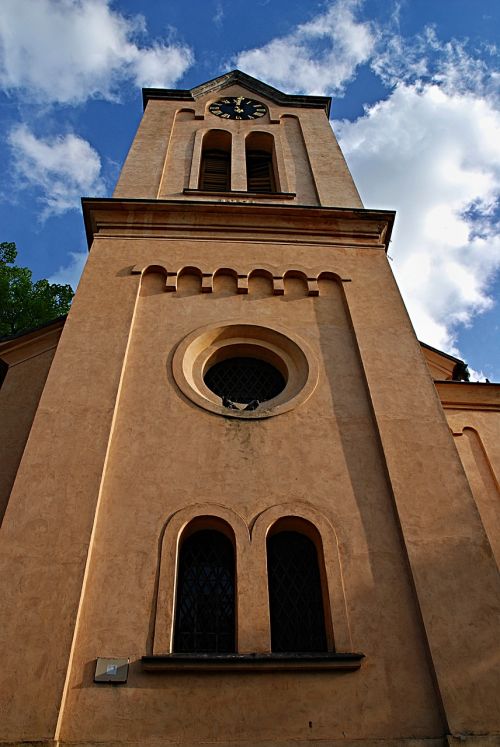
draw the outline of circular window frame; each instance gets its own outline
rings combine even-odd
[[[278,326],[261,326],[238,320],[230,320],[197,328],[181,341],[175,350],[172,361],[172,371],[175,382],[184,395],[197,405],[213,413],[227,417],[245,419],[262,419],[282,414],[304,403],[312,394],[317,384],[319,371],[317,361],[309,345],[302,339],[288,330]],[[219,397],[204,383],[204,376],[209,366],[228,358],[237,357],[259,358],[275,366],[285,378],[286,384],[282,392],[274,398],[262,403],[255,411],[235,410],[223,406]]]

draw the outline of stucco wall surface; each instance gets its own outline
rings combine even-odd
[[[320,739],[438,737],[448,730],[495,730],[495,669],[487,654],[496,639],[496,582],[487,540],[435,390],[381,248],[284,242],[220,232],[217,241],[203,237],[198,228],[184,239],[122,236],[98,236],[54,360],[12,495],[12,520],[5,524],[2,540],[5,598],[1,629],[6,652],[0,692],[10,692],[2,738],[108,741],[155,739],[186,743],[218,739],[277,740],[310,738],[310,720]],[[151,674],[142,670],[139,657],[151,651],[162,530],[178,509],[208,502],[234,513],[251,529],[258,514],[282,504],[284,513],[317,512],[336,530],[352,647],[367,655],[360,670],[352,673],[282,673],[258,675]],[[171,358],[184,336],[207,324],[243,319],[259,325],[277,325],[306,340],[316,356],[320,372],[316,390],[302,406],[277,417],[249,422],[228,419],[201,409],[181,394],[172,379]],[[267,266],[270,277],[249,276],[247,294],[237,293],[236,277],[215,275],[212,291],[203,294],[197,270],[180,274],[175,292],[166,292],[168,278],[161,269],[141,278],[134,267],[234,268],[237,273]],[[96,656],[130,656],[130,681],[120,689],[92,684]],[[264,561],[253,554],[255,578],[247,565],[247,632],[262,619],[266,599]],[[311,296],[301,277],[286,278],[286,270],[299,267],[318,280],[319,296]],[[284,277],[284,295],[275,295],[273,277]],[[19,638],[25,643],[21,653],[8,643]],[[25,679],[27,668],[40,676]]]
[[[369,293],[351,293],[352,285],[346,286],[346,294],[391,482],[397,515],[429,644],[433,665],[449,726],[452,732],[498,732],[496,696],[499,687],[497,661],[488,654],[497,648],[500,615],[498,609],[498,576],[487,537],[479,517],[471,490],[460,463],[438,395],[417,346],[402,304],[396,301],[400,294],[392,276],[386,275],[376,294],[375,288],[380,278],[366,281],[378,298],[376,314],[368,301]],[[399,371],[397,381],[389,373],[392,366]],[[369,271],[370,262],[364,262],[364,270]],[[464,634],[466,630],[474,632],[474,636]]]
[[[500,392],[497,397],[496,410],[446,409],[446,416],[454,435],[455,443],[460,456],[476,502],[479,513],[498,566],[500,569],[500,452],[498,447],[500,432]]]
[[[113,409],[134,306],[136,280],[127,274],[125,279],[93,270],[94,261],[92,256],[85,270],[58,345],[40,401],[12,491],[1,531],[0,554],[0,646],[5,665],[0,672],[0,736],[3,740],[54,739],[71,648],[74,625],[84,578],[85,566],[113,414]]]
[[[10,364],[7,374],[0,390],[0,526],[7,506],[10,494],[28,437],[41,394],[50,368],[59,336],[59,333],[45,336],[42,341],[36,340],[30,343],[17,345],[13,342],[9,346],[9,350],[0,351],[0,356]]]
[[[62,739],[112,739],[118,723],[128,739],[161,738],[188,741],[240,738],[256,739],[302,738],[313,721],[318,737],[436,736],[442,729],[416,609],[393,514],[378,441],[341,287],[332,280],[320,281],[320,297],[310,298],[301,283],[292,279],[283,296],[273,296],[270,281],[261,277],[250,278],[248,295],[236,294],[236,280],[224,277],[211,294],[201,294],[200,279],[189,274],[180,278],[176,293],[166,293],[163,275],[145,275],[131,333],[123,380],[108,457],[61,732]],[[353,674],[300,674],[158,675],[142,672],[139,658],[151,649],[159,545],[165,523],[175,512],[194,503],[202,515],[206,504],[218,504],[239,515],[250,529],[256,517],[270,507],[283,504],[283,514],[294,513],[299,505],[322,513],[337,531],[353,646],[367,655],[361,671]],[[298,409],[268,420],[244,422],[214,415],[198,408],[179,393],[171,374],[171,358],[176,347],[188,333],[207,324],[242,318],[256,324],[286,327],[309,342],[320,364],[320,380],[312,397]],[[221,243],[172,241],[154,248],[171,266],[186,259],[194,266],[233,264],[239,247],[231,241]],[[117,276],[120,267],[148,258],[149,243],[99,240],[92,251],[99,254],[102,272]],[[118,690],[94,686],[92,666],[96,656],[130,656],[132,662],[128,685]],[[286,266],[309,263],[308,250],[253,243],[245,246],[245,260]],[[316,249],[314,259],[318,266],[334,267],[358,284],[359,257],[355,251],[336,250],[333,266],[331,250]],[[257,558],[246,606],[249,630],[267,595],[261,559]]]

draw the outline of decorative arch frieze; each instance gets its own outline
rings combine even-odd
[[[343,278],[335,272],[329,271],[311,272],[304,268],[297,267],[285,268],[279,271],[275,268],[261,265],[255,267],[235,268],[222,267],[206,270],[196,266],[183,266],[177,269],[168,268],[163,261],[157,260],[151,262],[136,265],[131,269],[131,273],[144,275],[148,273],[156,272],[165,276],[165,292],[177,292],[179,288],[179,278],[188,275],[192,275],[202,279],[199,288],[200,293],[215,293],[217,284],[213,280],[221,275],[231,276],[236,279],[235,294],[246,294],[251,293],[250,280],[256,277],[264,277],[269,279],[269,295],[280,296],[290,294],[296,295],[297,287],[296,281],[302,281],[304,285],[304,295],[312,297],[322,295],[321,286],[327,281],[341,284],[346,282],[350,282],[350,278]],[[292,279],[294,283],[286,283]]]

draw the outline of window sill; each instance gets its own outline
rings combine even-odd
[[[147,671],[160,671],[183,672],[189,671],[200,672],[225,671],[229,672],[292,671],[308,671],[331,670],[353,671],[360,668],[364,654],[360,653],[340,653],[326,652],[324,653],[294,653],[244,654],[171,654],[147,656],[143,656],[141,660],[143,669]]]
[[[283,192],[274,192],[270,193],[266,192],[254,192],[230,190],[226,191],[210,191],[206,190],[185,188],[182,193],[187,195],[212,196],[221,196],[229,199],[233,198],[238,199],[289,199],[293,199],[296,197],[296,193]]]

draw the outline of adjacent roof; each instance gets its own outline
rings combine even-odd
[[[419,342],[422,347],[434,352],[435,353],[456,363],[465,363],[462,360],[442,351],[423,342],[419,340]]]
[[[21,331],[11,335],[0,337],[0,350],[7,347],[7,343],[13,342],[25,337],[34,336],[50,327],[63,326],[67,317],[67,313],[49,321],[26,330]]]
[[[146,88],[142,89],[144,109],[149,99],[164,99],[184,101],[194,101],[201,96],[219,91],[237,82],[258,95],[264,96],[278,104],[296,107],[323,108],[329,117],[332,97],[318,96],[294,95],[287,94],[239,70],[234,70],[191,89],[168,89]]]

